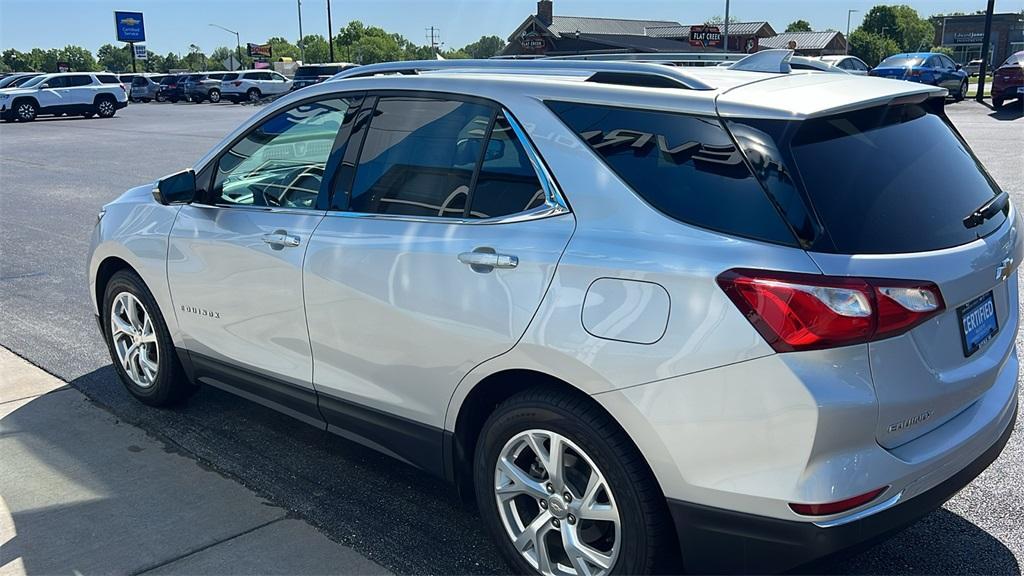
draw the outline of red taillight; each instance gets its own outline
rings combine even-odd
[[[931,283],[884,279],[867,279],[741,269],[733,269],[718,275],[717,282],[734,303],[771,346],[778,352],[821,349],[855,344],[891,337],[907,331],[942,311],[945,306],[938,287]]]
[[[858,507],[873,500],[883,493],[889,487],[883,487],[873,491],[847,499],[835,502],[819,504],[802,504],[790,503],[789,505],[792,510],[798,514],[809,516],[825,516],[844,512]]]

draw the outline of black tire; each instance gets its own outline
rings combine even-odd
[[[963,101],[967,96],[968,84],[965,79],[961,84],[958,92],[954,100],[957,102]]]
[[[188,380],[181,365],[161,312],[154,298],[140,277],[132,271],[122,270],[115,273],[107,283],[103,295],[101,315],[104,334],[115,370],[124,386],[136,399],[150,406],[169,406],[185,400],[198,388]],[[150,387],[141,387],[132,380],[118,358],[113,342],[111,324],[111,314],[115,298],[123,292],[128,292],[142,303],[150,317],[153,325],[158,355],[157,366],[157,375]]]
[[[37,118],[39,109],[38,104],[32,100],[29,99],[17,100],[13,105],[12,109],[17,120],[21,122],[29,122],[33,121]]]
[[[94,105],[95,113],[102,118],[112,118],[116,114],[117,108],[115,99],[109,96],[101,96],[96,99]]]
[[[172,104],[176,104],[179,100],[179,98],[169,98],[169,100]]]
[[[215,89],[211,89],[208,95],[208,99],[211,104],[219,103],[221,99],[221,95],[219,90]]]
[[[147,103],[151,102],[151,99],[147,98],[140,99],[142,103]]]
[[[251,88],[246,93],[248,101],[253,102],[257,101],[262,98],[261,92],[255,88]]]
[[[158,93],[155,98],[157,102],[165,102],[166,100],[166,96]]]
[[[516,549],[502,522],[494,492],[495,468],[500,453],[509,439],[526,430],[541,429],[560,434],[581,448],[590,457],[605,476],[620,512],[621,536],[619,555],[612,569],[613,574],[646,574],[679,570],[678,549],[665,498],[645,460],[619,425],[591,400],[584,396],[537,388],[513,396],[499,405],[485,423],[480,433],[474,457],[473,472],[477,504],[485,526],[515,573],[532,574],[538,573]]]

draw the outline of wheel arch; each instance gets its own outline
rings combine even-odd
[[[98,308],[102,311],[103,297],[107,284],[114,274],[122,270],[128,270],[135,274],[141,278],[141,273],[125,260],[117,256],[107,256],[97,267],[95,282],[93,287],[95,300]]]
[[[110,100],[115,102],[117,101],[116,97],[112,94],[103,92],[105,93],[99,93],[94,96],[93,105],[97,105],[103,100]]]
[[[38,110],[42,110],[38,101],[34,96],[28,95],[17,96],[12,102],[11,105],[11,110],[14,110],[17,105],[22,102],[27,100],[34,104]]]
[[[452,408],[457,410],[448,448],[449,455],[447,466],[461,496],[468,501],[473,498],[473,482],[472,465],[478,439],[483,425],[500,403],[523,391],[540,386],[582,399],[592,404],[607,415],[642,458],[663,495],[664,491],[656,473],[648,459],[649,454],[638,445],[635,439],[621,424],[619,418],[604,404],[580,388],[563,379],[535,369],[511,368],[492,373],[483,378],[467,391],[459,405]]]

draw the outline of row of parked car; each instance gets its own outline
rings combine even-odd
[[[320,82],[341,71],[356,66],[352,64],[337,63],[300,66],[292,80],[273,70],[215,71],[181,74],[125,74],[120,77],[125,86],[130,86],[129,97],[133,102],[168,101],[174,103],[180,101],[219,103],[222,99],[234,102],[256,101],[306,87]]]
[[[979,74],[974,61],[966,67],[955,62],[945,54],[928,52],[895,54],[885,59],[877,66],[872,68],[855,56],[843,55],[823,56],[819,58],[795,57],[790,62],[792,68],[864,75],[904,80],[947,88],[951,97],[958,101],[966,97],[970,82],[970,77]],[[1010,56],[993,74],[991,93],[993,104],[996,108],[1002,107],[1005,102],[1016,99],[1024,101],[1024,50]]]

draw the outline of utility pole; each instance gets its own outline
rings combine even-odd
[[[848,12],[848,19],[846,33],[846,41],[845,54],[849,55],[849,39],[850,35],[851,19],[852,14],[859,11],[851,8]]]
[[[726,0],[725,7],[724,32],[724,39],[723,52],[729,52],[729,23],[730,15],[729,17],[730,7],[730,0]]]
[[[994,0],[988,0],[986,13],[981,60],[977,93],[975,98],[978,103],[983,102],[986,82],[985,82],[990,54],[991,30],[994,8]]]
[[[333,37],[333,33],[331,11],[331,0],[327,0],[327,14],[328,34],[327,38],[329,47],[329,62],[335,62],[334,54]]]
[[[436,58],[438,51],[438,41],[440,37],[440,30],[432,26],[425,29],[427,32],[427,38]]]
[[[302,25],[301,4],[301,0],[297,0],[298,18],[299,36],[299,40],[300,58],[304,63],[304,55],[303,38]]]
[[[136,68],[134,44],[133,42],[129,42],[128,45],[131,57],[132,71],[134,73],[136,72]]]

